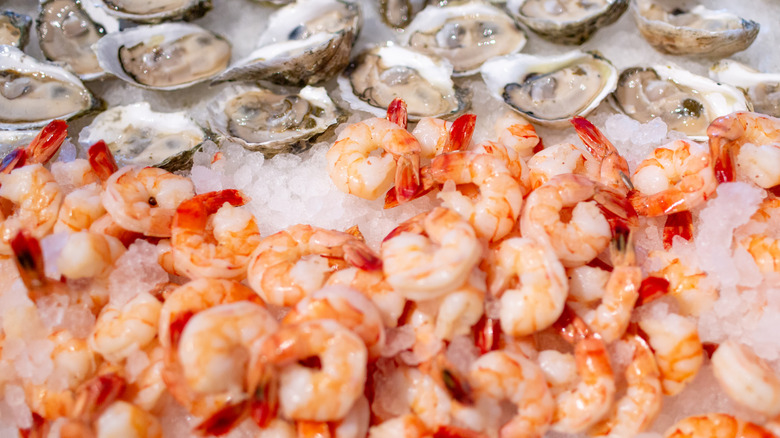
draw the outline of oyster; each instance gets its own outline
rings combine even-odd
[[[183,112],[164,113],[152,111],[149,103],[142,102],[133,104],[111,108],[98,115],[91,124],[83,129],[79,136],[79,143],[86,148],[100,140],[104,140],[120,166],[129,165],[156,166],[171,170],[177,170],[185,168],[190,164],[192,155],[207,138],[205,131]]]
[[[167,23],[153,26],[142,26],[120,32],[107,35],[99,40],[95,47],[99,63],[103,69],[132,84],[144,88],[160,90],[172,90],[185,88],[210,79],[224,70],[228,65],[231,54],[230,44],[222,38],[196,25],[180,23]]]
[[[519,52],[528,40],[522,30],[518,29],[513,20],[500,9],[481,2],[472,2],[441,7],[430,5],[418,15],[405,31],[403,43],[421,52],[440,56],[449,60],[453,67],[453,76],[459,76],[476,73],[483,62],[490,58]]]
[[[10,45],[19,48],[23,48],[26,44],[28,40],[29,30],[31,23],[31,18],[25,15],[15,13],[11,11],[5,11],[0,14],[0,45]]]
[[[426,4],[426,0],[380,0],[379,5],[380,13],[383,20],[387,25],[396,28],[404,28],[415,18],[416,14],[425,8]]]
[[[732,60],[721,60],[710,69],[710,77],[714,80],[740,88],[746,95],[753,106],[754,111],[780,118],[780,74],[774,73],[764,73]]]
[[[269,26],[260,37],[258,48],[247,57],[237,62],[222,74],[217,77],[214,82],[221,82],[240,79],[268,80],[279,84],[301,86],[321,82],[332,78],[344,69],[348,63],[350,52],[358,31],[360,18],[358,4],[337,0],[301,0],[277,11],[269,19]]]
[[[758,23],[738,17],[726,11],[718,10],[710,10],[700,5],[689,10],[680,8],[680,1],[633,0],[632,9],[635,21],[640,32],[650,45],[660,52],[678,55],[700,55],[713,58],[721,58],[746,49],[750,46],[757,36],[760,28]]]
[[[212,8],[212,4],[211,0],[102,0],[109,13],[119,18],[130,20],[143,23],[158,23],[162,21],[193,20],[201,17]]]
[[[95,98],[77,77],[60,67],[38,61],[12,46],[0,46],[0,129],[31,129],[44,126],[55,119],[70,119],[89,111],[97,109],[102,102]]]
[[[408,48],[392,45],[371,48],[360,54],[338,79],[341,96],[354,109],[368,112],[378,116],[385,116],[388,105],[397,97],[403,98],[407,105],[409,120],[418,120],[423,117],[442,117],[456,114],[466,109],[468,105],[465,93],[455,87],[451,78],[453,66],[445,59],[426,55]]]
[[[547,57],[519,54],[495,58],[484,63],[481,69],[482,78],[491,94],[531,120],[548,125],[565,125],[570,117],[577,115],[584,116],[597,107],[615,88],[617,81],[617,71],[611,63],[597,54],[578,51],[574,51],[561,55]]]
[[[324,88],[307,86],[299,90],[294,90],[276,86],[261,87],[244,85],[235,85],[227,88],[215,99],[216,103],[210,107],[209,125],[212,130],[226,139],[239,144],[250,150],[261,151],[268,155],[286,152],[299,152],[308,148],[311,144],[308,139],[324,132],[339,121],[340,114]]]
[[[586,41],[600,28],[616,21],[628,8],[629,0],[508,0],[506,7],[510,14],[540,36],[552,42],[560,44],[578,45]]]
[[[612,97],[618,109],[633,118],[644,123],[660,116],[670,129],[682,132],[695,140],[705,140],[707,127],[715,118],[738,111],[749,110],[749,105],[741,92],[734,87],[717,83],[705,77],[695,75],[679,67],[668,65],[656,65],[649,68],[635,67],[624,70],[620,75],[617,88]]]

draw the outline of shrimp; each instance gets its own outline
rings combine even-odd
[[[585,176],[595,181],[598,174],[597,162],[594,160],[587,160],[583,152],[579,150],[576,146],[570,143],[561,143],[546,148],[538,152],[531,157],[528,162],[530,188],[536,189],[557,175],[572,173]]]
[[[175,271],[191,278],[208,277],[242,280],[246,275],[246,269],[250,255],[259,244],[261,239],[257,224],[253,216],[249,211],[235,208],[244,204],[248,200],[236,189],[202,194],[185,201],[179,205],[173,218],[171,234],[171,244]]]
[[[435,300],[437,307],[436,317],[434,325],[434,335],[439,339],[446,341],[451,341],[457,336],[469,335],[471,327],[479,321],[483,314],[483,306],[485,293],[484,285],[480,286],[475,282],[467,281],[463,286]]]
[[[491,294],[500,298],[500,323],[503,332],[516,337],[526,336],[549,327],[557,320],[563,311],[568,291],[568,284],[566,275],[562,265],[549,246],[528,238],[511,238],[501,242],[493,253],[488,274],[488,282]]]
[[[635,334],[626,339],[633,347],[633,357],[625,372],[627,387],[626,394],[617,402],[612,416],[596,425],[589,432],[591,436],[620,438],[638,435],[650,426],[661,409],[662,397],[660,374],[651,349],[643,339]]]
[[[163,438],[163,432],[159,420],[155,416],[135,405],[119,399],[106,408],[94,422],[95,438],[104,438],[124,436],[131,436],[134,438]]]
[[[554,251],[565,267],[573,267],[586,264],[606,248],[611,239],[610,224],[595,201],[590,201],[597,193],[597,184],[582,176],[570,174],[556,176],[529,194],[520,221],[520,228],[523,236],[538,236],[548,240]],[[570,217],[569,221],[564,220],[565,215]]]
[[[448,122],[442,119],[429,117],[425,117],[419,120],[411,134],[419,141],[421,148],[421,157],[426,158],[431,158],[445,153],[464,150],[468,149],[475,127],[476,117],[472,114],[464,114],[456,119],[454,122]]]
[[[520,186],[524,197],[530,190],[530,177],[528,165],[526,163],[514,149],[492,141],[484,141],[473,148],[473,152],[490,155],[502,161],[505,165],[514,179]]]
[[[113,271],[116,260],[127,250],[120,240],[112,236],[85,231],[68,234],[63,248],[56,261],[59,272],[69,279],[90,278],[106,278]]]
[[[170,237],[172,220],[177,207],[184,201],[194,196],[194,188],[190,179],[176,175],[159,168],[127,166],[112,174],[105,183],[104,190],[101,196],[103,205],[113,220],[120,226],[128,230],[154,237]]]
[[[720,344],[712,356],[713,372],[721,387],[730,397],[741,405],[772,418],[780,416],[780,378],[768,364],[747,347],[732,340],[729,340]]]
[[[687,417],[679,421],[665,432],[664,438],[775,438],[771,432],[756,424],[745,421],[726,414],[714,413],[704,415]]]
[[[580,116],[576,116],[570,120],[579,137],[595,160],[599,164],[599,168],[597,180],[608,187],[615,189],[624,194],[633,188],[629,176],[629,168],[627,162],[619,153],[612,143],[604,136],[602,132],[586,119]]]
[[[403,313],[406,302],[406,299],[399,293],[395,291],[385,279],[383,272],[378,270],[374,271],[369,271],[363,270],[353,267],[349,267],[335,272],[329,276],[324,286],[337,285],[343,285],[357,290],[371,299],[374,303],[379,312],[385,327],[395,327]]]
[[[27,147],[14,150],[5,156],[0,164],[0,173],[7,174],[17,168],[32,164],[44,164],[50,160],[57,152],[67,137],[67,130],[68,126],[66,122],[62,120],[53,120],[39,132]]]
[[[650,156],[640,163],[635,171],[632,179],[636,190],[630,196],[631,203],[638,214],[651,217],[665,215],[689,210],[704,203],[716,190],[718,183],[716,179],[710,155],[706,148],[696,143],[683,140],[675,140],[654,150]]]
[[[514,150],[522,160],[526,160],[530,158],[541,144],[541,140],[534,128],[525,118],[513,111],[506,111],[503,115],[496,120],[494,127],[495,134],[499,143],[507,148]]]
[[[718,298],[718,291],[713,281],[707,277],[706,273],[692,266],[686,264],[677,256],[667,251],[654,251],[649,254],[650,258],[658,259],[663,263],[663,267],[649,275],[663,278],[669,282],[669,294],[675,297],[680,311],[684,315],[697,316],[710,308]]]
[[[737,112],[715,119],[709,126],[707,130],[710,151],[713,161],[718,182],[728,182],[735,181],[738,172],[751,181],[763,188],[770,188],[780,184],[780,172],[776,164],[780,159],[780,119],[757,113],[743,112]]]
[[[543,372],[537,364],[519,355],[501,351],[492,351],[481,356],[471,365],[468,380],[475,391],[497,400],[508,400],[517,406],[517,414],[505,424],[501,426],[499,436],[503,438],[516,437],[543,437],[549,428],[553,418],[555,404],[548,388]]]
[[[428,429],[424,423],[416,416],[412,414],[405,414],[382,422],[382,423],[371,426],[368,434],[368,438],[397,438],[401,437],[410,438],[428,438],[432,437],[432,433]]]
[[[780,223],[780,198],[774,197],[768,197],[762,201],[758,209],[751,218],[750,222],[743,227],[748,230],[746,235],[739,240],[739,244],[750,253],[758,266],[760,271],[764,273],[780,272],[780,231],[777,230]]]
[[[90,347],[109,361],[116,363],[125,359],[134,351],[141,350],[151,343],[157,335],[159,317],[162,306],[161,302],[148,293],[141,293],[121,306],[110,303],[101,310],[89,339]]]
[[[295,225],[263,239],[250,257],[247,271],[248,283],[267,303],[284,306],[293,306],[304,297],[321,288],[330,273],[348,264],[366,270],[378,270],[382,266],[380,258],[359,238],[351,234],[304,225]]]
[[[259,355],[261,365],[269,364],[277,367],[279,382],[279,406],[284,417],[295,420],[324,421],[335,421],[344,418],[357,400],[363,395],[366,379],[367,349],[360,337],[333,320],[319,320],[282,327],[263,341]],[[314,357],[318,358],[319,367],[308,367],[297,363],[303,360],[310,360]]]
[[[428,213],[424,213],[414,217],[394,230],[387,236],[382,244],[381,252],[386,280],[393,288],[408,299],[421,300],[436,298],[454,290],[464,284],[481,257],[482,248],[473,228],[454,211],[442,207],[438,207]]]
[[[402,203],[408,201],[417,191],[420,181],[419,175],[421,146],[413,135],[395,123],[381,118],[373,118],[350,125],[340,133],[336,141],[326,154],[328,165],[328,173],[339,190],[365,199],[374,200],[387,191],[395,183],[398,199]],[[379,156],[372,155],[373,151],[384,150]]]
[[[142,409],[151,412],[158,412],[161,407],[161,400],[166,400],[162,397],[167,393],[167,388],[163,379],[163,374],[165,367],[164,357],[165,353],[162,347],[156,339],[144,350],[149,361],[148,365],[134,376],[134,380],[130,383],[124,395],[125,399],[130,401]]]
[[[81,385],[77,391],[73,410],[69,414],[70,418],[61,426],[60,433],[61,438],[76,438],[93,436],[92,425],[97,418],[122,395],[128,382],[113,369],[108,368]]]
[[[697,332],[696,324],[674,313],[671,313],[660,319],[645,318],[639,322],[639,327],[647,334],[649,343],[653,349],[662,378],[663,391],[665,395],[674,396],[681,392],[696,375],[703,364],[703,348]]]
[[[98,219],[106,214],[106,210],[103,206],[101,199],[102,188],[100,184],[96,183],[91,183],[76,189],[64,196],[53,230],[55,233],[65,231],[76,232],[88,229]]]

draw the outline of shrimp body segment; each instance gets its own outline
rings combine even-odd
[[[645,319],[639,322],[639,326],[648,336],[648,341],[654,352],[661,375],[664,394],[673,396],[681,392],[696,375],[703,364],[703,355],[704,351],[695,324],[689,320],[676,314],[671,313],[665,317],[658,319]]]
[[[774,434],[759,425],[742,420],[726,414],[714,413],[705,415],[688,417],[678,422],[665,432],[664,438],[775,438]]]
[[[720,385],[729,396],[740,404],[764,415],[771,417],[777,417],[780,413],[780,377],[771,369],[769,365],[748,348],[732,340],[721,343],[712,356],[713,372]]]
[[[738,112],[715,119],[707,129],[710,151],[713,159],[718,181],[723,182],[730,182],[735,180],[738,172],[761,187],[770,188],[780,184],[780,170],[777,165],[780,160],[780,119],[757,113],[743,112]]]

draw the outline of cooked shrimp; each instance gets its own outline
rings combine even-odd
[[[14,150],[5,156],[0,164],[0,173],[7,174],[15,169],[26,165],[35,164],[44,164],[50,160],[57,152],[67,137],[67,130],[68,126],[66,122],[62,120],[53,120],[39,132],[27,147]]]
[[[444,153],[467,150],[474,131],[476,118],[473,114],[464,114],[456,119],[454,122],[448,122],[442,119],[429,117],[425,117],[419,120],[412,133],[419,142],[421,147],[421,156],[424,158],[431,158]]]
[[[494,252],[488,273],[489,291],[500,299],[500,316],[501,328],[503,332],[516,337],[529,335],[548,327],[556,321],[563,311],[568,291],[568,284],[566,275],[562,265],[549,246],[528,238],[511,238],[501,242]]]
[[[421,420],[416,416],[412,414],[406,414],[382,422],[382,423],[371,426],[368,434],[368,438],[397,438],[401,437],[410,438],[430,438],[432,434]]]
[[[279,379],[279,403],[282,414],[287,418],[296,420],[331,421],[342,419],[358,399],[363,395],[366,379],[367,351],[364,342],[356,335],[333,320],[320,320],[285,326],[265,339],[260,350],[260,359],[278,367]],[[319,367],[314,368],[301,365],[297,361],[314,358],[319,358]]]
[[[190,278],[210,277],[241,280],[246,274],[246,270],[250,255],[258,245],[261,239],[257,224],[252,214],[247,210],[237,208],[248,200],[237,190],[224,190],[198,195],[179,204],[173,219],[171,236],[174,270]]]
[[[476,146],[471,150],[477,153],[490,155],[502,161],[505,165],[514,179],[517,181],[521,188],[524,197],[531,190],[530,175],[528,166],[519,154],[512,148],[496,142],[490,141],[484,141]]]
[[[143,349],[157,337],[159,319],[162,303],[154,297],[148,293],[141,293],[120,307],[110,303],[102,309],[96,321],[95,326],[89,339],[90,347],[111,362],[117,363],[125,359],[135,351]]]
[[[545,435],[553,419],[555,404],[548,388],[543,372],[537,364],[519,355],[500,351],[493,351],[481,356],[472,364],[468,379],[474,390],[498,400],[508,400],[517,406],[517,414],[508,422],[501,427],[499,436],[503,438],[516,437],[541,437]]]
[[[68,234],[63,248],[56,261],[59,272],[66,277],[71,279],[86,278],[105,278],[113,271],[115,262],[127,250],[122,242],[113,236],[84,231]]]
[[[263,239],[250,257],[247,272],[249,285],[267,302],[275,305],[293,306],[304,297],[321,288],[330,273],[342,267],[349,265],[367,270],[376,270],[381,268],[381,260],[361,239],[351,234],[304,225],[295,225]]]
[[[482,248],[473,228],[454,211],[439,207],[431,211],[414,217],[391,232],[382,244],[381,252],[383,261],[383,267],[387,282],[408,299],[423,300],[435,298],[454,290],[464,284],[481,257]]]
[[[531,189],[536,189],[557,175],[573,173],[574,174],[582,175],[594,180],[598,174],[598,163],[594,160],[586,160],[585,154],[573,144],[569,143],[561,143],[546,148],[538,152],[531,157],[528,162],[529,174],[529,181]]]
[[[134,380],[130,383],[123,397],[134,404],[143,409],[150,412],[158,412],[161,407],[161,400],[166,400],[163,396],[167,394],[167,388],[163,379],[163,373],[165,368],[164,351],[158,341],[154,341],[144,350],[149,360],[148,365],[136,375]]]
[[[57,220],[53,228],[54,232],[60,232],[67,231],[76,232],[88,229],[98,219],[106,214],[106,210],[103,206],[101,199],[102,188],[100,184],[96,183],[92,183],[73,190],[64,197],[58,215]]]
[[[703,363],[703,348],[698,335],[696,324],[687,319],[671,312],[665,317],[658,319],[647,318],[639,322],[640,328],[647,334],[649,343],[653,349],[662,378],[663,391],[665,395],[674,396],[683,390],[697,374]]]
[[[4,220],[0,224],[0,255],[11,255],[10,240],[23,228],[29,230],[31,235],[39,239],[45,237],[53,230],[63,197],[61,191],[52,174],[40,164],[33,164],[17,168],[9,173],[0,173],[0,196],[13,204],[12,211],[6,212]]]
[[[629,168],[626,160],[622,157],[614,146],[599,129],[586,119],[580,116],[576,116],[570,120],[579,137],[595,160],[599,165],[599,169],[597,181],[624,194],[633,188],[629,179]]]
[[[718,181],[723,182],[735,181],[738,173],[747,179],[764,188],[770,188],[780,184],[780,171],[776,164],[780,159],[780,119],[757,113],[743,112],[737,112],[715,119],[710,125],[707,130],[709,145]]]
[[[100,373],[81,385],[77,391],[73,410],[69,414],[70,418],[61,426],[60,433],[61,438],[77,438],[94,436],[92,426],[97,418],[123,394],[127,384],[126,380],[112,367],[108,367]]]
[[[119,400],[114,402],[103,411],[94,423],[95,438],[131,437],[136,438],[163,438],[163,433],[162,428],[157,417],[137,406],[127,402]]]
[[[496,120],[494,127],[495,134],[500,144],[515,151],[521,159],[526,160],[530,158],[541,144],[541,140],[534,128],[525,118],[513,111],[506,111],[503,115]]]
[[[406,300],[400,293],[396,292],[393,288],[385,279],[383,272],[378,270],[372,271],[368,271],[352,267],[349,267],[335,272],[329,276],[325,284],[326,286],[333,285],[341,285],[350,287],[359,291],[368,297],[373,301],[381,316],[385,327],[395,327],[404,310]]]
[[[772,418],[780,416],[780,376],[763,360],[747,347],[732,340],[729,340],[720,344],[712,356],[713,372],[721,387],[730,397],[741,405]]]
[[[85,159],[76,159],[68,162],[58,161],[51,164],[51,172],[62,189],[63,193],[68,194],[74,190],[93,183],[98,183],[101,181],[98,174],[94,171],[89,161]]]
[[[155,237],[170,237],[172,220],[177,207],[184,201],[194,196],[194,188],[190,179],[176,175],[159,168],[149,167],[144,168],[127,166],[112,174],[105,183],[104,190],[101,197],[103,205],[116,223],[128,230]]]
[[[646,216],[660,216],[689,210],[704,203],[716,190],[717,184],[710,154],[705,147],[697,143],[683,140],[675,140],[654,150],[650,156],[640,163],[634,173],[632,180],[636,189],[630,196],[631,202],[638,214]]]
[[[441,340],[450,341],[455,337],[469,334],[472,326],[478,322],[483,314],[483,306],[485,294],[484,285],[480,286],[473,282],[468,281],[463,286],[437,299],[437,307],[434,332],[435,336]]]
[[[663,266],[660,270],[651,273],[650,275],[663,278],[669,282],[669,294],[675,297],[682,315],[688,315],[697,316],[704,311],[709,310],[718,298],[718,292],[715,282],[708,278],[706,273],[685,263],[677,256],[672,253],[664,251],[653,251],[648,256],[660,260]]]
[[[664,438],[775,438],[771,432],[756,424],[745,421],[726,414],[714,413],[704,415],[688,417],[679,421],[665,432]]]
[[[637,435],[644,431],[650,426],[661,409],[662,397],[660,374],[651,349],[641,337],[633,335],[627,338],[634,350],[632,360],[625,372],[627,387],[626,394],[616,403],[614,412],[611,417],[598,424],[588,433],[592,436],[622,438]]]
[[[373,118],[350,125],[340,133],[336,141],[326,154],[329,175],[334,183],[341,191],[366,199],[372,200],[377,198],[388,190],[395,183],[399,202],[407,202],[417,191],[420,180],[419,174],[421,146],[415,137],[405,129],[394,123],[381,118]],[[383,150],[379,156],[373,154],[378,150]]]
[[[774,197],[768,197],[763,200],[758,209],[751,218],[751,221],[744,227],[749,229],[749,234],[739,240],[739,244],[750,253],[762,273],[780,272],[780,231],[777,225],[780,221],[780,198]]]
[[[595,201],[589,201],[597,194],[597,184],[584,177],[571,174],[565,174],[554,177],[546,183],[532,192],[527,198],[520,222],[521,235],[546,238],[565,267],[572,267],[585,264],[594,258],[607,247],[611,239],[610,224]],[[564,214],[571,216],[568,221],[563,219]]]

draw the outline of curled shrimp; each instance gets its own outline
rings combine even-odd
[[[177,207],[184,201],[194,196],[194,187],[189,178],[176,175],[159,168],[127,166],[112,174],[105,183],[101,199],[104,207],[118,225],[128,230],[154,237],[170,237],[172,220]]]
[[[100,184],[96,183],[91,183],[76,189],[64,196],[61,207],[58,214],[57,220],[53,228],[54,232],[70,231],[75,232],[88,229],[99,218],[106,214],[106,210],[103,206],[101,199],[102,188]]]
[[[775,436],[771,432],[756,424],[739,419],[727,414],[713,413],[704,415],[687,417],[679,421],[667,430],[664,435],[664,438],[772,438]]]
[[[622,193],[627,193],[632,187],[629,177],[629,168],[625,159],[621,156],[616,148],[606,137],[602,132],[586,119],[580,116],[576,116],[570,120],[579,137],[595,160],[599,164],[599,168],[597,181],[611,188],[618,190]]]
[[[735,180],[738,172],[751,181],[764,188],[770,188],[780,184],[780,173],[776,164],[780,158],[780,119],[757,113],[743,112],[737,112],[715,119],[709,126],[707,130],[710,152],[714,161],[715,172],[719,182],[730,182]]]
[[[179,205],[173,218],[171,233],[171,244],[175,271],[191,278],[208,277],[242,280],[245,274],[250,255],[258,245],[261,239],[257,224],[253,216],[249,211],[235,208],[244,204],[247,200],[237,189],[202,194],[185,201]]]
[[[464,284],[481,257],[482,249],[472,226],[453,211],[445,208],[438,207],[431,211],[414,217],[391,232],[382,243],[381,253],[387,282],[408,299],[421,300],[435,298],[454,290]]]
[[[646,216],[660,216],[689,210],[705,202],[717,188],[717,184],[711,157],[706,148],[696,143],[683,140],[676,140],[653,150],[652,155],[640,163],[634,173],[632,180],[636,189],[630,196],[631,203],[638,214]]]
[[[493,254],[493,262],[488,273],[488,280],[491,293],[500,298],[500,321],[502,331],[512,336],[526,336],[548,327],[556,321],[563,311],[568,291],[568,281],[562,265],[550,247],[529,238],[511,238],[501,242]]]
[[[681,392],[696,375],[702,365],[704,352],[695,323],[674,313],[670,313],[664,317],[656,319],[646,318],[639,322],[640,329],[647,334],[649,343],[653,349],[662,378],[663,394],[673,396]]]
[[[349,125],[339,134],[337,140],[327,152],[328,172],[333,182],[341,191],[371,200],[378,198],[395,184],[399,202],[407,202],[417,191],[420,180],[419,174],[421,146],[413,135],[395,123],[382,118],[373,118]],[[382,155],[376,156],[372,152],[382,149]]]
[[[383,272],[378,270],[372,271],[368,271],[352,267],[349,267],[335,272],[330,276],[326,282],[326,286],[333,285],[341,285],[349,287],[359,291],[373,301],[381,316],[385,327],[395,327],[403,313],[406,302],[406,300],[400,293],[396,292],[393,288],[386,280]]]
[[[407,414],[392,418],[370,427],[368,435],[368,438],[396,438],[400,437],[413,438],[427,438],[431,436],[431,433],[422,420],[414,414]]]
[[[131,434],[135,438],[163,438],[163,431],[161,425],[157,417],[137,406],[122,400],[118,400],[107,407],[94,422],[95,437],[98,438]]]
[[[669,252],[661,251],[652,251],[649,256],[661,261],[664,265],[657,271],[650,274],[664,279],[669,282],[668,290],[670,295],[674,296],[679,306],[681,314],[697,316],[710,308],[718,298],[718,291],[715,284],[708,278],[706,273],[683,262],[680,258]]]
[[[132,352],[143,349],[157,337],[159,316],[162,306],[160,301],[148,293],[141,293],[122,306],[117,306],[110,303],[101,310],[89,339],[90,347],[108,360],[115,363],[127,358]]]
[[[248,283],[266,302],[276,305],[293,306],[304,297],[321,288],[330,273],[339,268],[349,265],[367,270],[376,270],[381,268],[381,260],[360,238],[348,233],[330,230],[304,225],[295,225],[263,239],[250,257],[247,271]]]
[[[125,252],[126,248],[120,240],[112,236],[86,231],[80,231],[68,234],[63,248],[56,261],[59,272],[66,277],[71,279],[86,278],[106,278],[114,269],[116,260]]]
[[[494,128],[498,143],[515,151],[522,160],[528,160],[541,145],[541,140],[534,128],[527,120],[514,111],[506,111],[503,115],[498,118],[495,123]]]
[[[453,122],[448,122],[442,119],[429,117],[425,117],[419,120],[411,134],[419,141],[421,148],[421,156],[424,158],[431,158],[444,153],[466,150],[469,146],[475,127],[476,117],[472,114],[464,114],[458,118]]]
[[[731,340],[720,344],[712,356],[713,372],[721,387],[734,400],[740,404],[762,414],[772,418],[780,416],[780,377],[771,368],[768,364],[747,347]]]
[[[546,148],[534,154],[528,161],[529,175],[529,184],[532,189],[536,189],[556,175],[567,174],[571,173],[585,176],[595,181],[598,174],[597,163],[595,160],[587,160],[583,152],[574,145],[570,143],[561,143]]]
[[[512,148],[493,141],[484,141],[473,147],[473,152],[490,155],[502,161],[509,171],[512,176],[518,183],[524,196],[530,191],[530,175],[528,166],[519,154]]]

